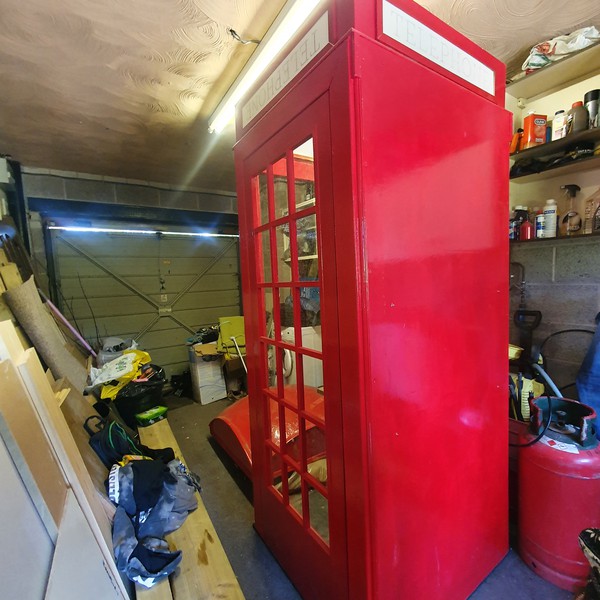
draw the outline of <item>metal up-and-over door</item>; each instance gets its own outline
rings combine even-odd
[[[52,230],[52,241],[57,288],[62,312],[77,324],[86,339],[91,342],[111,336],[136,339],[140,348],[149,352],[154,362],[165,368],[167,375],[183,371],[188,365],[186,338],[203,326],[217,323],[219,317],[240,315],[238,242],[236,237],[212,238],[148,234]]]

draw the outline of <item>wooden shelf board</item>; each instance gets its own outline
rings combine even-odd
[[[569,85],[585,79],[600,70],[600,42],[568,56],[506,86],[506,92],[516,98],[523,98],[530,100],[551,93]]]
[[[600,127],[597,128],[591,129],[579,133],[571,134],[561,139],[549,142],[523,150],[519,153],[511,154],[510,158],[515,161],[527,158],[547,157],[561,154],[567,149],[581,142],[600,142]]]
[[[587,158],[576,160],[570,163],[543,171],[539,173],[535,173],[516,177],[509,179],[513,183],[527,183],[567,175],[573,173],[591,170],[600,167],[600,155]]]

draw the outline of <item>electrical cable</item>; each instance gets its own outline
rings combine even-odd
[[[252,43],[257,45],[260,44],[260,40],[252,39],[243,39],[234,29],[230,28],[226,29],[230,35],[237,41],[242,44],[245,45]]]
[[[542,342],[539,348],[540,355],[544,347],[547,342],[552,338],[560,334],[569,333],[588,333],[594,335],[595,332],[593,331],[581,329],[565,329],[554,332],[546,337]]]
[[[84,289],[82,282],[81,276],[79,272],[77,274],[78,280],[81,288],[82,294],[85,300],[90,311],[91,316],[94,324],[96,335],[96,343],[98,348],[101,349],[100,337],[99,333],[98,324],[93,310],[88,297]]]
[[[547,421],[541,433],[535,438],[524,444],[512,443],[509,442],[509,446],[514,447],[527,447],[532,445],[538,442],[545,434],[549,427],[552,420],[552,407],[551,398],[549,395],[545,395],[548,401],[548,411],[549,413]]]
[[[566,333],[589,333],[594,335],[594,331],[572,328],[574,329],[567,329],[561,330],[554,332],[546,337],[542,342],[539,347],[539,355],[542,359],[542,365],[543,369],[546,369],[546,360],[542,352],[545,345],[550,339],[558,335]]]

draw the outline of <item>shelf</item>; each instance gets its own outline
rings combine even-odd
[[[307,255],[299,256],[298,259],[300,261],[309,260],[313,260],[318,258],[318,254],[310,254],[312,255]],[[288,264],[291,262],[291,259],[287,258],[289,259],[283,259],[283,263],[284,262]]]
[[[596,243],[600,242],[600,232],[597,232],[589,234],[584,234],[569,236],[562,236],[551,238],[535,238],[528,240],[509,240],[510,246],[519,245],[542,244],[553,244],[560,243],[558,244],[566,243],[570,244],[577,243]]]
[[[548,159],[562,155],[569,149],[581,142],[600,142],[600,127],[569,135],[564,138],[536,146],[511,155],[510,158],[516,162],[527,159]],[[510,181],[521,183],[545,179],[593,169],[600,167],[600,156],[596,155],[578,159],[566,164],[550,168],[541,172],[511,177]]]
[[[600,142],[600,127],[591,129],[578,133],[570,134],[563,138],[535,146],[510,155],[511,159],[517,160],[541,157],[549,157],[563,153],[567,148],[571,147],[580,142]]]
[[[600,168],[600,155],[579,159],[567,164],[551,168],[541,172],[512,177],[509,180],[514,183],[525,183],[542,180],[578,172],[588,171],[593,169]]]
[[[315,204],[316,199],[314,197],[298,203],[295,206],[296,211],[298,211],[304,208],[314,206]]]
[[[534,99],[539,96],[548,94],[589,77],[600,70],[600,42],[572,54],[506,86],[506,92],[516,98]]]

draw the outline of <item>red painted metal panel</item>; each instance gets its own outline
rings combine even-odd
[[[361,56],[361,140],[365,269],[365,349],[369,382],[366,420],[370,443],[369,466],[371,509],[374,597],[381,599],[402,597],[465,598],[504,555],[507,547],[506,381],[508,246],[505,234],[508,115],[503,110],[410,59],[381,52],[375,43],[364,38],[357,40],[356,53]]]

